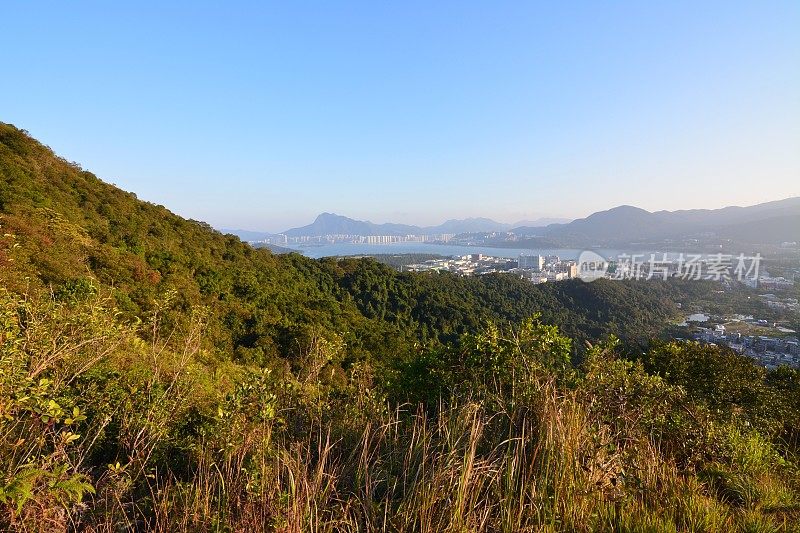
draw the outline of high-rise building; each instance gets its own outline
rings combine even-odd
[[[553,270],[558,273],[562,273],[566,274],[568,278],[578,278],[578,268],[576,263],[572,261],[563,261],[565,262],[560,262],[554,265]]]
[[[518,262],[519,269],[541,271],[544,265],[544,257],[537,255],[528,255],[520,254]]]

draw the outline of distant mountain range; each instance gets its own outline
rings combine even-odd
[[[564,224],[551,224],[544,227],[517,227],[512,230],[515,234],[532,238],[545,238],[563,245],[627,245],[632,243],[660,241],[669,239],[710,238],[730,239],[738,242],[758,244],[778,244],[785,241],[800,241],[800,196],[787,199],[759,204],[747,207],[728,207],[712,210],[688,210],[651,212],[627,205],[595,213],[587,217]]]
[[[309,225],[286,230],[283,234],[289,237],[316,237],[330,235],[395,236],[500,232],[509,231],[517,235],[521,243],[528,241],[531,246],[626,246],[639,243],[653,243],[670,240],[698,238],[703,239],[727,239],[740,243],[763,244],[779,244],[786,241],[800,241],[800,196],[744,207],[728,207],[710,210],[705,209],[650,212],[640,208],[625,205],[594,213],[584,218],[574,220],[546,218],[509,224],[502,223],[486,218],[469,218],[458,220],[449,220],[437,226],[420,226],[391,223],[378,224],[329,213],[322,213]],[[266,240],[270,233],[241,230],[222,230],[248,241]]]
[[[563,223],[571,220],[562,218],[542,218],[531,221],[523,221],[512,224],[501,223],[487,218],[468,218],[459,220],[451,219],[437,226],[430,226],[424,227],[413,225],[390,223],[377,224],[367,221],[362,221],[331,213],[321,213],[310,225],[289,229],[281,233],[289,237],[316,237],[328,235],[359,235],[366,236],[389,235],[393,236],[412,235],[455,234],[506,231],[518,226],[537,227],[555,223]],[[246,241],[256,241],[265,239],[273,234],[265,232],[242,230],[222,229],[224,233],[234,234]]]
[[[248,242],[258,241],[263,240],[274,235],[274,234],[267,232],[263,232],[239,229],[220,228],[220,231],[224,234],[229,234],[234,235],[238,237],[242,240]]]
[[[380,235],[391,235],[454,234],[465,233],[505,231],[511,229],[515,225],[502,223],[486,218],[468,218],[460,220],[453,219],[436,226],[423,227],[412,225],[389,223],[378,224],[366,221],[355,220],[347,217],[330,213],[321,213],[312,224],[302,227],[289,229],[283,233],[290,237],[335,235],[334,234],[371,236]]]

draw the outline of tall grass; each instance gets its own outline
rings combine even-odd
[[[776,531],[791,531],[797,514],[771,515],[754,506],[740,508],[715,498],[713,490],[693,476],[683,475],[650,443],[637,443],[633,462],[597,443],[596,426],[573,394],[558,390],[553,383],[544,383],[535,406],[510,413],[487,413],[479,403],[466,401],[442,408],[435,416],[409,406],[364,423],[360,437],[349,443],[346,438],[332,439],[330,428],[314,427],[303,440],[273,442],[273,448],[238,449],[220,461],[204,460],[191,480],[171,483],[153,492],[158,511],[147,527],[157,531],[414,531],[439,532],[492,531],[695,531],[752,530],[752,523],[765,523]],[[619,476],[621,463],[638,464],[636,484]]]
[[[581,380],[565,380],[525,359],[525,369],[513,382],[494,386],[495,373],[481,387],[465,386],[437,403],[388,404],[362,376],[370,374],[357,368],[349,385],[326,389],[318,380],[319,368],[298,377],[221,364],[213,369],[201,347],[202,313],[187,325],[179,345],[159,336],[157,325],[120,326],[97,300],[77,312],[57,302],[38,308],[27,301],[8,300],[0,307],[2,411],[0,426],[2,528],[19,531],[149,531],[172,532],[266,531],[297,532],[376,531],[460,532],[577,531],[796,531],[800,513],[797,469],[756,433],[734,425],[713,425],[683,402],[682,393],[631,364],[611,358],[590,361]],[[714,438],[725,450],[710,458],[694,452]],[[526,358],[523,345],[514,340],[511,356]],[[151,328],[146,343],[137,327]],[[493,345],[485,345],[480,353],[492,353]]]

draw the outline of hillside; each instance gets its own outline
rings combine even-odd
[[[161,206],[151,204],[102,181],[89,172],[63,160],[12,125],[0,126],[0,224],[18,239],[17,259],[0,272],[0,278],[7,286],[20,291],[29,284],[56,289],[90,279],[110,288],[120,309],[129,316],[147,316],[156,300],[168,290],[176,291],[173,307],[179,311],[201,303],[211,310],[207,337],[222,354],[271,359],[296,349],[297,330],[315,326],[346,333],[349,346],[381,354],[384,348],[372,344],[377,331],[391,331],[410,344],[430,338],[448,338],[472,330],[488,320],[507,322],[541,311],[543,317],[586,339],[614,331],[626,338],[642,338],[656,333],[674,308],[664,293],[679,295],[681,287],[644,284],[583,286],[580,282],[558,286],[536,286],[514,279],[469,279],[403,275],[368,261],[314,261],[295,254],[275,255],[264,249],[255,250],[234,237],[223,235],[204,223],[182,219]],[[374,314],[375,302],[365,302],[353,278],[364,278],[394,308]],[[598,299],[608,306],[599,318],[594,307]],[[580,297],[591,303],[592,308],[582,308]],[[621,319],[626,316],[639,316],[633,323]],[[181,312],[174,312],[174,320],[181,321]]]
[[[800,373],[785,367],[769,372],[725,348],[655,339],[680,302],[720,297],[718,285],[701,282],[569,282],[535,285],[507,274],[462,278],[447,274],[405,274],[370,259],[313,259],[254,248],[203,223],[180,218],[163,207],[144,202],[64,160],[19,129],[0,122],[0,529],[4,531],[449,531],[793,531],[800,518]]]
[[[795,222],[800,215],[800,198],[795,197],[746,207],[729,207],[713,210],[694,210],[649,212],[632,206],[621,206],[605,211],[595,213],[585,218],[575,220],[567,224],[552,224],[542,228],[519,227],[512,230],[519,235],[552,239],[562,245],[589,246],[601,244],[622,246],[637,242],[692,238],[704,235],[711,235],[734,240],[741,243],[755,245],[774,245],[786,241],[797,241],[800,237],[800,226]]]
[[[99,180],[92,174],[55,156],[52,152],[10,125],[0,125],[0,213],[4,232],[16,235],[15,261],[0,273],[4,285],[20,291],[29,284],[65,291],[84,280],[92,280],[111,290],[118,307],[129,316],[145,317],[153,311],[154,303],[168,291],[176,292],[170,319],[180,322],[184,311],[202,302],[212,311],[207,338],[224,354],[261,347],[265,357],[279,354],[281,341],[290,329],[310,322],[346,331],[362,320],[356,309],[341,302],[335,293],[320,286],[317,279],[302,272],[310,263],[299,257],[278,258],[268,252],[255,250],[234,237],[221,235],[204,223],[182,219],[160,206],[150,204]]]

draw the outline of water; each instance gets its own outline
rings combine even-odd
[[[511,248],[497,248],[485,246],[473,246],[404,242],[388,244],[357,244],[343,243],[312,245],[282,245],[285,247],[293,249],[311,258],[317,258],[335,256],[398,254],[436,254],[444,256],[458,256],[477,253],[489,256],[509,258],[518,258],[520,254],[531,255],[556,255],[563,259],[576,259],[583,250],[577,249],[533,249]],[[598,251],[605,257],[616,255],[617,251],[603,250]]]

